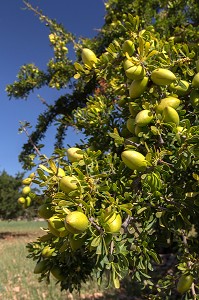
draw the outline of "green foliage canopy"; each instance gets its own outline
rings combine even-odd
[[[41,19],[48,23],[51,31],[49,38],[55,52],[55,59],[48,64],[48,75],[36,71],[40,81],[28,76],[27,69],[32,74],[33,66],[23,66],[20,72],[19,81],[7,87],[8,95],[18,97],[27,96],[30,91],[45,84],[58,88],[65,87],[72,75],[72,93],[64,96],[48,109],[46,116],[40,116],[38,126],[45,125],[42,130],[37,129],[32,135],[30,149],[38,153],[37,142],[53,118],[60,116],[59,142],[65,126],[75,126],[83,132],[87,138],[86,142],[74,149],[57,148],[50,158],[40,156],[41,162],[37,169],[33,182],[41,188],[40,203],[47,205],[52,217],[46,219],[45,234],[28,245],[29,256],[38,262],[42,262],[41,279],[50,280],[56,266],[56,277],[60,282],[62,289],[71,290],[81,288],[81,283],[95,275],[99,282],[107,275],[108,282],[119,288],[121,280],[129,276],[135,282],[139,282],[141,288],[139,297],[150,299],[176,299],[181,289],[176,290],[176,283],[182,275],[190,275],[191,280],[188,285],[186,297],[195,297],[198,287],[199,264],[198,249],[198,236],[199,154],[198,150],[199,138],[198,114],[199,108],[199,58],[197,17],[199,10],[197,1],[148,1],[146,6],[140,1],[111,1],[106,2],[107,13],[105,24],[97,37],[91,40],[87,39],[75,41],[73,36],[55,22],[37,12]],[[72,225],[65,222],[74,210],[86,214],[86,226],[82,226],[78,219],[73,219]],[[97,58],[95,63],[83,63],[82,48],[88,48],[94,52]],[[68,62],[67,55],[67,42],[73,42],[77,55],[76,62]],[[165,256],[165,251],[174,257],[174,263],[161,270],[161,263]],[[30,154],[26,144],[24,152]],[[111,219],[118,222],[113,225]],[[130,48],[124,46],[126,41]]]

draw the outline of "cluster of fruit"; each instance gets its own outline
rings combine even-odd
[[[18,203],[24,208],[28,208],[31,204],[32,200],[31,195],[31,186],[30,188],[33,179],[35,175],[34,173],[31,173],[28,177],[22,180],[22,183],[24,186],[21,192],[22,193],[21,197],[18,198]]]
[[[161,133],[162,129],[165,124],[170,124],[171,128],[175,127],[179,133],[187,129],[180,125],[180,118],[177,109],[180,105],[182,101],[177,97],[182,96],[190,95],[190,100],[193,107],[198,109],[199,105],[199,61],[196,61],[196,68],[197,72],[193,78],[191,83],[185,80],[177,79],[176,75],[168,69],[164,68],[157,68],[151,71],[135,57],[131,57],[135,50],[134,43],[130,40],[126,40],[123,45],[122,48],[127,57],[124,61],[123,66],[127,79],[132,81],[129,87],[129,98],[130,96],[129,108],[130,116],[126,123],[126,127],[129,133],[134,134],[131,141],[139,142],[138,137],[141,137],[143,132],[145,133],[151,129],[147,125],[155,125],[157,130],[156,133]],[[127,150],[122,153],[122,158],[125,164],[132,170],[140,170],[147,166],[147,163],[144,156],[140,153],[132,150]],[[161,98],[157,104],[157,100],[155,105],[150,105],[150,101],[144,96],[148,102],[149,109],[140,110],[141,103],[140,97],[146,92],[150,94],[150,90],[154,85],[159,86],[164,88],[164,93],[168,96]]]
[[[106,241],[106,246],[109,247],[112,235],[119,233],[122,225],[122,219],[121,214],[111,211],[110,207],[106,208],[98,219],[98,220],[86,215],[83,207],[79,206],[79,202],[81,186],[77,177],[73,175],[67,175],[63,168],[58,167],[57,170],[56,175],[52,177],[54,187],[57,183],[57,191],[63,200],[57,201],[48,197],[41,201],[40,205],[38,208],[38,215],[47,221],[47,225],[46,234],[40,237],[37,247],[39,248],[39,259],[35,267],[34,272],[35,274],[45,273],[50,271],[55,278],[59,280],[63,280],[63,273],[56,263],[55,265],[51,260],[54,256],[58,257],[61,253],[67,249],[70,253],[76,251],[82,247],[84,247],[90,252],[97,249],[95,244],[93,247],[92,232],[96,230],[103,232],[104,237]],[[67,156],[71,164],[79,162],[84,160],[84,155],[82,150],[73,146],[72,148],[67,149]],[[71,204],[72,200],[77,205]],[[38,180],[35,177],[35,182]]]
[[[129,82],[129,96],[131,100],[127,102],[129,106],[130,115],[126,122],[126,126],[128,133],[133,134],[133,137],[128,138],[134,142],[140,142],[139,138],[152,129],[147,125],[155,125],[152,127],[157,129],[155,134],[160,135],[163,127],[170,124],[172,129],[174,127],[179,133],[187,129],[185,127],[180,125],[180,117],[177,109],[183,102],[177,97],[184,96],[189,96],[191,105],[197,110],[199,107],[199,61],[196,61],[196,70],[197,72],[193,78],[191,83],[185,80],[177,78],[173,72],[165,68],[157,68],[153,70],[147,67],[146,63],[141,61],[133,55],[135,52],[135,47],[133,41],[127,39],[122,46],[122,50],[125,56],[123,64],[124,71]],[[122,154],[122,159],[127,166],[131,169],[140,171],[145,169],[147,165],[147,162],[145,158],[141,153],[134,150],[126,149]],[[163,94],[167,95],[151,106],[148,99],[148,108],[140,110],[141,102],[140,98],[145,92],[150,94],[150,92],[152,85],[165,88]],[[82,60],[84,64],[90,68],[94,68],[99,60],[91,49],[83,48],[82,53]]]

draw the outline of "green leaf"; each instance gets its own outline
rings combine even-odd
[[[54,174],[52,173],[54,172],[45,166],[41,164],[40,163],[39,168],[45,171],[50,174]]]
[[[56,175],[57,171],[57,167],[55,163],[52,159],[48,159],[50,160],[48,162],[50,167],[54,174],[55,173]]]
[[[84,72],[84,68],[83,67],[80,63],[76,62],[74,62],[74,66],[77,71],[81,71]]]
[[[100,244],[101,240],[101,236],[96,236],[98,237],[94,237],[91,243],[91,247],[98,247]]]
[[[140,208],[137,212],[138,215],[142,213],[146,210],[147,210],[147,207],[144,207]]]

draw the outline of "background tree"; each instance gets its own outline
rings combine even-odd
[[[48,281],[53,275],[60,283],[62,289],[80,289],[82,283],[94,275],[100,283],[104,276],[118,289],[123,278],[130,277],[133,282],[139,282],[140,290],[135,292],[143,299],[180,299],[184,293],[187,299],[197,299],[199,266],[198,247],[198,191],[199,174],[198,170],[199,156],[198,150],[199,134],[198,118],[199,100],[198,26],[197,21],[199,6],[197,2],[171,1],[147,1],[147,7],[140,1],[115,1],[106,2],[107,13],[104,26],[98,36],[92,40],[86,39],[77,40],[60,25],[44,16],[27,4],[50,28],[49,38],[55,52],[55,58],[49,62],[47,72],[42,72],[32,65],[23,66],[18,76],[20,81],[6,87],[10,96],[25,97],[32,90],[46,84],[60,89],[66,85],[71,86],[71,93],[60,98],[53,106],[49,107],[45,117],[39,115],[39,122],[35,132],[29,138],[29,144],[25,145],[24,152],[29,154],[36,150],[41,162],[32,181],[39,186],[42,191],[38,212],[46,221],[45,234],[28,245],[29,256],[37,261],[34,271]],[[86,140],[80,145],[67,149],[58,147],[50,158],[40,155],[37,143],[52,120],[59,117],[60,123],[58,134],[59,145],[66,126],[75,126],[85,134]],[[76,62],[69,61],[66,55],[68,50],[66,44],[73,42],[76,54]],[[172,16],[177,10],[179,13],[177,19]],[[166,264],[162,265],[166,259],[166,252],[169,258]],[[21,130],[26,130],[26,124],[23,124]],[[24,164],[31,163],[29,159]]]
[[[8,174],[7,173],[6,171],[2,171],[0,175],[0,219],[6,220],[10,219],[14,219],[20,217],[30,217],[33,213],[34,215],[33,211],[29,210],[28,211],[24,210],[22,206],[18,202],[18,198],[21,197],[22,182],[23,176],[24,178],[24,173],[17,173],[15,177]]]

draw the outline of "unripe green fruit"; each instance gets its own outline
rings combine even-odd
[[[133,99],[140,97],[143,94],[147,87],[148,81],[148,77],[145,77],[139,80],[134,80],[131,84],[129,90],[129,94],[130,98],[134,98]]]
[[[179,280],[177,284],[177,291],[182,294],[186,292],[190,289],[193,282],[193,276],[191,275],[182,275]]]
[[[179,101],[181,100],[175,97],[167,97],[162,99],[161,99],[160,103],[157,105],[155,109],[156,109],[156,112],[162,113],[162,111],[163,111],[165,107],[169,106],[175,109],[176,108],[179,106],[181,101]]]
[[[152,71],[151,75],[151,79],[155,84],[160,85],[168,85],[175,81],[176,79],[176,77],[174,73],[167,69],[161,68],[159,68]]]
[[[73,211],[66,216],[65,221],[65,226],[68,231],[74,234],[81,233],[87,230],[88,226],[89,226],[89,222],[87,216],[83,213],[79,211]]]
[[[177,84],[173,83],[172,82],[169,86],[169,90],[174,93],[180,96],[181,95],[185,95],[189,92],[189,88],[190,86],[189,82],[188,82],[184,80],[180,80]]]
[[[52,205],[48,204],[41,204],[43,205],[39,206],[38,210],[38,214],[41,218],[48,219],[52,217],[53,216]]]
[[[65,176],[61,178],[59,182],[59,186],[62,191],[68,194],[69,193],[72,191],[77,190],[78,187],[76,183],[77,181],[74,176]]]
[[[80,148],[72,147],[66,150],[67,154],[67,155],[70,162],[77,162],[82,159],[83,159],[83,154],[79,153],[79,151],[83,151]]]
[[[32,201],[31,197],[27,196],[25,199],[25,208],[29,207],[30,206]]]
[[[168,106],[164,108],[163,113],[163,121],[166,123],[176,123],[174,124],[179,125],[179,116],[176,110],[173,108],[169,106]]]
[[[139,133],[142,132],[143,132],[143,127],[139,127],[137,124],[134,129],[134,132],[137,137]]]
[[[19,197],[18,200],[19,205],[20,204],[24,204],[26,201],[24,197]]]
[[[199,107],[199,91],[195,90],[193,90],[190,95],[190,98],[192,106],[195,108],[195,107]]]
[[[131,67],[126,70],[125,73],[127,77],[128,78],[132,80],[138,80],[143,79],[143,78],[146,74],[145,70],[141,65],[135,66],[135,65]]]
[[[134,44],[131,40],[127,40],[123,43],[122,48],[124,54],[127,52],[129,56],[132,56],[135,50]]]
[[[199,88],[199,71],[193,78],[192,82],[192,86],[195,88]]]
[[[135,125],[135,120],[133,118],[129,118],[127,121],[126,125],[128,130],[132,133],[134,133]]]
[[[136,151],[132,150],[126,150],[122,152],[121,157],[125,165],[129,168],[133,170],[137,170],[139,171],[144,170],[147,166],[147,161],[146,161],[144,156],[140,153]]]
[[[120,215],[121,214],[112,213],[108,213],[105,217],[104,221],[105,223],[104,228],[107,233],[116,233],[120,231],[122,224],[122,219]]]
[[[46,270],[47,264],[45,260],[41,260],[43,261],[40,261],[36,264],[33,272],[35,273],[33,274],[38,274],[42,273]]]
[[[50,269],[51,274],[55,277],[55,279],[62,281],[60,280],[64,280],[64,278],[65,278],[61,268],[57,266],[53,266],[51,270]]]
[[[139,126],[140,127],[146,126],[147,125],[153,120],[153,116],[150,110],[146,110],[146,109],[141,111],[136,115],[135,120],[135,124]]]
[[[28,186],[24,187],[22,190],[22,194],[25,196],[29,194],[31,190],[32,189]]]
[[[83,63],[87,65],[88,65],[91,69],[96,62],[97,62],[97,58],[94,52],[91,50],[87,48],[83,48],[82,51],[81,55]]]
[[[22,180],[22,184],[27,185],[29,185],[32,181],[32,179],[28,177],[29,178],[26,178]]]

